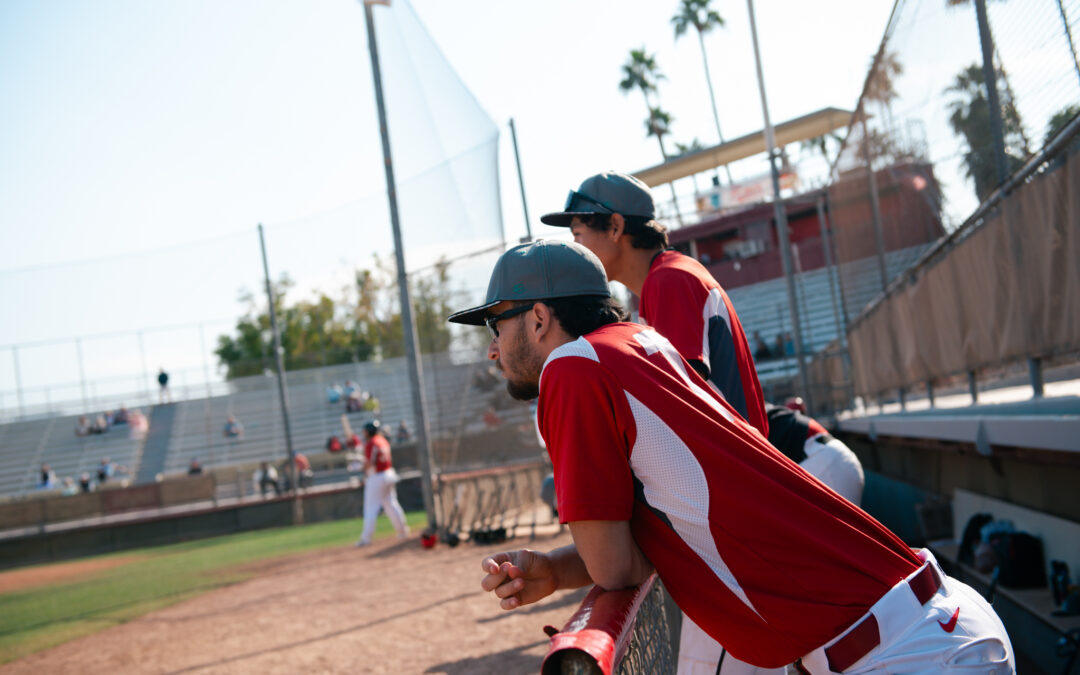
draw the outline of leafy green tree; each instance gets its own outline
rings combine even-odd
[[[1053,137],[1062,130],[1078,115],[1080,115],[1080,105],[1072,104],[1054,113],[1048,122],[1046,132],[1044,138],[1044,145],[1050,142]],[[1078,144],[1079,135],[1071,144],[1074,147]]]
[[[395,277],[390,265],[376,257],[372,268],[357,270],[354,275],[355,286],[345,289],[340,299],[336,302],[324,293],[317,293],[314,299],[288,303],[285,297],[294,284],[286,275],[273,284],[275,311],[278,318],[285,368],[291,370],[401,356],[405,353],[402,323]],[[261,309],[253,293],[245,292],[240,299],[248,305],[246,314],[237,321],[234,335],[219,335],[216,353],[220,365],[226,368],[227,379],[259,374],[273,367],[273,339],[268,311]],[[448,264],[439,263],[434,275],[413,280],[411,290],[422,353],[447,351],[452,334],[444,319],[450,312]]]
[[[710,73],[704,40],[704,35],[713,29],[724,26],[724,21],[720,14],[710,7],[711,0],[681,0],[677,12],[671,19],[674,28],[676,41],[685,34],[692,25],[696,31],[702,56],[706,81],[715,124],[720,144],[725,142],[720,126],[714,91]],[[733,182],[729,167],[725,165],[725,170],[729,184]]]
[[[981,66],[973,64],[961,71],[944,93],[954,95],[948,106],[950,113],[949,122],[954,132],[965,140],[967,147],[964,157],[966,175],[973,180],[976,194],[980,200],[985,200],[998,184],[995,161],[995,153],[984,78]],[[1026,155],[1021,119],[1009,91],[1005,90],[1001,96],[1001,113],[1007,169],[1011,173],[1021,166]]]

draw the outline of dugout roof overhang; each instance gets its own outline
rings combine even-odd
[[[660,164],[632,173],[651,188],[699,173],[742,159],[766,152],[764,129],[721,144],[683,155]],[[777,147],[814,138],[848,126],[852,117],[853,112],[832,107],[828,107],[776,125],[774,129]]]

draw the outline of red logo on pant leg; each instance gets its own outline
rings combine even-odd
[[[944,631],[949,633],[953,632],[957,623],[959,612],[959,607],[957,607],[948,622],[944,622],[938,621],[939,624]]]

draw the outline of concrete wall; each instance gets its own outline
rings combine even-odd
[[[83,528],[41,533],[12,539],[0,540],[0,569],[50,562],[144,547],[170,544],[183,541],[264,528],[284,526],[292,523],[292,501],[289,496],[168,516],[145,517],[126,522],[96,525]],[[304,495],[303,502],[305,524],[358,517],[362,514],[363,489],[342,488]],[[407,511],[423,509],[419,478],[403,479],[398,486],[399,500]]]

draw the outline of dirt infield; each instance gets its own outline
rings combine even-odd
[[[258,565],[256,577],[0,667],[0,673],[85,672],[136,673],[415,673],[482,674],[537,673],[549,641],[541,630],[545,624],[562,625],[584,596],[584,590],[560,593],[538,605],[511,612],[499,611],[496,600],[479,590],[480,560],[487,554],[509,548],[530,547],[544,550],[570,543],[569,533],[556,534],[553,528],[532,542],[524,537],[497,548],[468,545],[423,550],[415,539],[404,543],[389,540],[364,549],[342,548]]]

